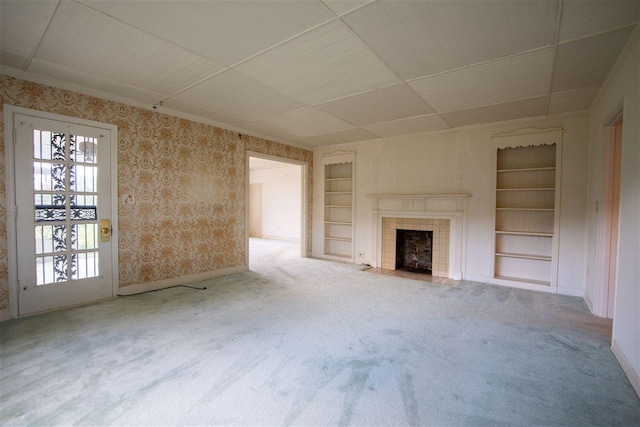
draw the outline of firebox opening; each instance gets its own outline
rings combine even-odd
[[[418,273],[428,274],[432,274],[432,253],[433,231],[406,230],[396,229],[396,269],[400,269]]]

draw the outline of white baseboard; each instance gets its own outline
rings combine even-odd
[[[575,296],[580,297],[584,299],[585,298],[585,294],[584,290],[580,289],[565,287],[561,287],[560,285],[557,289],[557,293],[564,295],[571,296]]]
[[[583,297],[591,313],[594,314],[594,306],[592,301],[586,292],[585,293]]]
[[[611,349],[616,358],[627,376],[630,382],[639,398],[640,398],[640,376],[629,361],[620,347],[614,339],[612,339]]]
[[[0,310],[0,322],[9,320],[10,319],[10,315],[8,307],[4,309]]]
[[[118,296],[126,296],[151,291],[163,289],[174,286],[189,284],[222,276],[241,272],[249,270],[246,265],[239,266],[223,269],[191,275],[168,279],[147,283],[123,287],[120,288],[118,292]]]

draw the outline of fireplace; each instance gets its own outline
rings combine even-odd
[[[399,235],[398,230],[412,232],[424,233],[429,232],[431,239],[431,259],[430,274],[437,277],[449,277],[449,244],[450,222],[448,219],[434,219],[404,218],[384,217],[382,220],[382,259],[381,268],[393,270],[398,269],[404,262],[404,253],[402,259],[398,259],[397,242]]]
[[[428,274],[432,274],[432,253],[433,231],[411,230],[396,229],[396,269],[400,269],[418,273]]]
[[[459,280],[463,278],[463,267],[465,263],[467,198],[471,195],[467,193],[457,194],[391,194],[371,195],[373,220],[373,235],[372,250],[375,255],[374,267],[392,270],[396,270],[396,250],[397,230],[432,231],[431,274],[435,277],[443,277]]]

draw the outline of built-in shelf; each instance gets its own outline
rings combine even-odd
[[[522,277],[518,277],[504,276],[496,275],[495,278],[498,279],[510,281],[524,282],[527,283],[535,284],[539,285],[550,286],[551,282],[547,281],[530,279]]]
[[[354,214],[353,203],[355,154],[351,152],[336,152],[323,156],[324,174],[323,187],[324,197],[324,246],[323,253],[325,257],[341,260],[353,261],[353,222]]]
[[[493,275],[495,279],[547,286],[556,285],[558,204],[559,198],[559,160],[561,151],[558,147],[561,141],[562,130],[558,128],[549,130],[529,129],[494,136],[497,150],[495,224],[495,231],[493,265]]]
[[[511,253],[496,253],[495,255],[499,257],[501,257],[527,259],[546,261],[550,261],[552,260],[551,256],[547,256],[531,255],[527,254]]]
[[[331,240],[347,242],[351,242],[353,240],[350,238],[343,238],[339,237],[325,236],[326,241],[327,240]]]
[[[521,188],[497,188],[496,191],[501,192],[507,192],[528,191],[553,191],[556,189],[554,188],[542,188],[530,187],[532,188],[527,187],[523,187]]]
[[[553,233],[533,232],[518,231],[514,231],[496,230],[495,233],[498,234],[510,235],[519,236],[525,236],[546,237],[553,237]]]
[[[527,208],[521,207],[523,208],[496,208],[497,211],[547,211],[552,212],[555,210],[551,208]]]
[[[346,255],[342,253],[339,253],[325,252],[325,256],[332,258],[341,258],[345,260],[351,260],[352,256],[350,255]]]
[[[551,171],[555,171],[557,167],[535,167],[533,168],[529,168],[507,169],[499,169],[498,168],[497,173],[502,173],[521,172],[530,172]]]

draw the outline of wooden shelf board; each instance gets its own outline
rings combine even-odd
[[[350,181],[354,178],[350,177],[348,177],[343,178],[325,178],[325,181]]]
[[[555,210],[552,208],[526,208],[522,207],[524,208],[496,208],[497,211],[547,211],[552,212]]]
[[[526,236],[547,237],[553,237],[553,233],[536,232],[516,231],[496,230],[495,233],[498,234],[515,235]]]
[[[344,254],[331,253],[325,252],[325,254],[324,255],[337,258],[341,258],[347,260],[351,259],[351,255],[347,254],[346,255]]]
[[[325,205],[326,208],[352,208],[352,205]]]
[[[352,224],[352,222],[348,222],[330,221],[324,221],[325,224],[329,224],[346,225],[351,226]]]
[[[352,192],[350,191],[346,192],[326,192],[324,193],[328,195],[337,194],[352,194]]]
[[[343,238],[339,237],[325,236],[325,239],[328,240],[341,241],[346,242],[350,242],[353,240],[350,238]]]
[[[497,188],[496,191],[499,192],[511,192],[532,191],[555,191],[555,187],[536,187],[532,188]]]
[[[515,277],[505,276],[496,275],[495,277],[496,279],[512,281],[522,282],[540,285],[549,286],[551,285],[551,283],[547,281],[533,280],[535,279],[519,278]]]
[[[550,256],[546,256],[534,255],[527,254],[507,253],[496,253],[495,255],[499,257],[517,258],[522,259],[538,260],[543,261],[550,261],[552,260]]]
[[[500,169],[496,171],[499,173],[522,172],[526,172],[547,171],[552,171],[556,170],[556,167],[541,167],[537,168],[531,168],[509,169]]]

